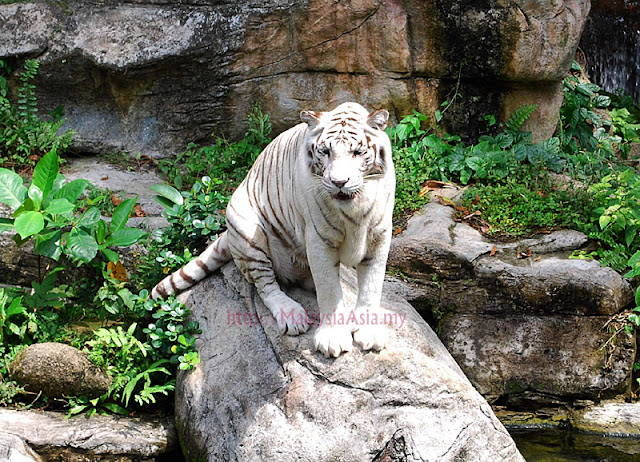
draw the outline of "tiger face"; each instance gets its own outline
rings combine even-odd
[[[374,111],[370,114],[359,105],[346,103],[329,112],[302,111],[301,118],[308,125],[310,133],[307,146],[308,164],[313,175],[321,177],[324,190],[336,201],[353,201],[363,189],[366,181],[377,178],[384,174],[389,145],[387,136],[381,132],[386,127],[389,113],[385,110]]]

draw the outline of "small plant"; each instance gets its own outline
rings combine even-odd
[[[5,289],[0,288],[0,345],[7,345],[7,334],[13,334],[19,337],[23,337],[26,329],[26,322],[18,323],[15,322],[17,318],[25,313],[26,307],[22,305],[22,296],[11,299]],[[23,322],[25,320],[23,315]]]
[[[7,80],[10,71],[9,67],[4,61],[0,60],[0,166],[11,167],[24,171],[29,171],[44,154],[53,150],[61,153],[70,145],[73,133],[68,131],[62,135],[58,135],[59,130],[64,122],[59,116],[54,116],[51,122],[41,120],[38,116],[37,98],[35,94],[35,87],[32,83],[37,73],[39,65],[36,60],[26,60],[23,72],[19,75],[20,85],[18,89],[18,97],[17,106],[12,105],[8,98],[9,94]]]

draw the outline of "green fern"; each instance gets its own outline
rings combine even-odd
[[[18,105],[19,115],[26,121],[35,120],[38,109],[37,108],[37,98],[35,94],[35,86],[32,82],[37,74],[39,64],[36,60],[30,59],[25,61],[24,70],[20,75],[21,86],[18,91]]]
[[[524,105],[516,109],[505,123],[506,128],[511,132],[515,132],[519,131],[521,127],[537,108],[537,104],[531,104],[529,105]]]

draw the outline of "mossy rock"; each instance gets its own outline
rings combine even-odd
[[[59,398],[73,396],[86,396],[90,398],[94,398],[105,394],[110,388],[112,381],[111,377],[97,367],[79,350],[66,344],[56,343],[41,343],[30,346],[18,354],[10,366],[10,376],[28,391],[39,393],[51,398]]]

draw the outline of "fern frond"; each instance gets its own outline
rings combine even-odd
[[[521,127],[524,123],[532,114],[537,108],[537,104],[531,104],[529,105],[524,105],[518,108],[511,114],[509,118],[505,123],[506,128],[511,132],[515,132],[519,131]]]

